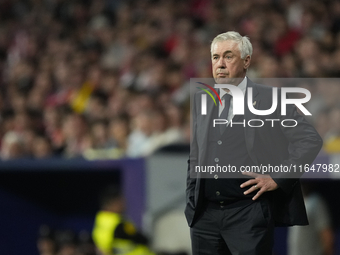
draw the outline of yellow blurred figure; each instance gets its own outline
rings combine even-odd
[[[124,219],[123,214],[125,207],[124,199],[117,190],[116,188],[110,186],[106,191],[102,199],[102,209],[97,213],[92,234],[94,242],[99,251],[104,255],[154,255],[149,249],[147,245],[147,239],[142,234],[138,232],[134,225],[130,222]]]

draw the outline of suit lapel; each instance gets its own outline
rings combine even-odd
[[[198,133],[199,146],[206,146],[209,142],[209,137],[215,134],[212,126],[213,120],[216,116],[215,117],[216,112],[216,108],[218,109],[218,104],[216,107],[211,97],[207,97],[207,114],[205,115],[201,115],[200,112],[198,113],[199,117],[197,119],[197,126],[200,128],[197,128],[201,131]],[[206,159],[207,155],[206,153],[203,153],[199,156],[200,160],[199,164],[203,165],[202,164],[202,162],[206,162],[207,158]],[[200,109],[201,107],[201,101],[200,96],[203,94],[199,94],[199,99],[195,101],[197,102],[196,109]],[[216,95],[213,92],[212,94],[217,102],[219,102]],[[200,174],[197,175],[200,176]]]
[[[218,109],[219,105],[215,106],[214,102],[213,101],[210,97],[208,97],[207,102],[207,115],[203,116],[201,116],[200,120],[202,120],[197,123],[197,125],[201,125],[203,127],[202,132],[203,133],[198,135],[203,138],[201,139],[204,139],[202,144],[203,146],[207,146],[209,141],[209,136],[213,135],[214,134],[212,124],[213,120],[215,117],[216,112]],[[201,182],[205,180],[201,178],[201,174],[199,172],[197,176],[197,181],[195,189],[196,189],[195,194],[195,199],[196,207],[198,202],[200,202],[200,198],[197,196],[202,196],[202,184]],[[198,164],[203,165],[202,161],[203,162],[207,162],[207,153],[201,154],[202,158],[202,160]],[[219,101],[215,93],[211,93],[217,102],[219,103]],[[199,101],[199,105],[197,105],[197,109],[200,109],[201,105],[201,101],[197,100],[198,103]],[[216,89],[216,90],[219,95],[219,89]]]
[[[211,98],[208,98],[207,103],[207,114],[204,119],[202,117],[204,129],[204,136],[206,140],[205,142],[207,142],[209,136],[214,135],[212,134],[216,133],[213,127],[212,128],[213,120],[214,118],[218,118],[218,114],[216,115],[219,105],[219,101],[217,97],[214,93],[212,93],[217,103],[218,103],[217,106],[216,106]],[[218,95],[219,94],[219,90],[217,90]],[[218,128],[217,126],[216,130]]]
[[[258,109],[260,102],[259,92],[255,83],[254,83],[249,79],[247,77],[247,88],[244,101],[245,105],[244,110],[245,108],[245,118],[246,122],[245,131],[245,136],[246,144],[249,155],[250,156],[254,163],[258,164],[257,159],[253,153],[252,152],[254,146],[255,132],[255,128],[253,127],[249,127],[248,125],[248,121],[252,119],[256,119],[256,115],[250,112],[249,108],[248,107],[248,88],[252,88],[253,92],[253,96],[252,103],[254,108]]]

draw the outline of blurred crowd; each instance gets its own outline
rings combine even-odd
[[[39,232],[37,242],[37,247],[39,255],[97,255],[96,248],[90,234],[86,231],[82,231],[77,234],[74,231],[62,229],[64,230],[59,229],[53,230],[48,225],[43,225],[39,228]]]
[[[81,157],[92,159],[148,156],[164,146],[175,144],[186,144],[190,141],[189,94],[190,78],[211,78],[210,43],[217,34],[230,30],[249,36],[254,48],[251,67],[248,72],[249,78],[290,77],[316,78],[340,76],[340,2],[333,0],[255,0],[251,1],[221,0],[2,0],[0,4],[0,128],[1,144],[0,155],[3,160],[19,158],[46,158],[60,156],[68,158]],[[310,85],[313,103],[319,110],[311,120],[325,139],[325,150],[330,153],[340,152],[340,107],[337,98],[340,93],[340,85],[334,84],[319,86]]]

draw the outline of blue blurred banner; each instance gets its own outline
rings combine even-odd
[[[145,205],[145,159],[125,159],[113,161],[95,161],[54,159],[52,160],[23,160],[0,162],[0,199],[2,203],[0,214],[0,246],[1,254],[38,254],[36,246],[39,227],[43,224],[60,229],[70,229],[77,233],[82,230],[91,231],[95,214],[99,209],[99,193],[108,185],[116,185],[120,186],[126,199],[127,207],[126,216],[140,228]]]

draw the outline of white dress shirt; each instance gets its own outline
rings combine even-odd
[[[232,94],[229,90],[228,92],[223,89],[220,89],[219,95],[220,93],[220,97],[222,100],[222,107],[219,103],[219,116],[220,116],[225,106],[225,100],[221,98],[226,94],[228,94],[232,95]],[[230,102],[230,106],[228,114],[228,119],[227,117],[228,124],[227,124],[228,126],[230,122],[234,116],[233,111],[233,97],[232,97]],[[247,78],[246,76],[238,86],[238,88],[240,88],[243,93],[243,95],[245,95],[247,84]]]

